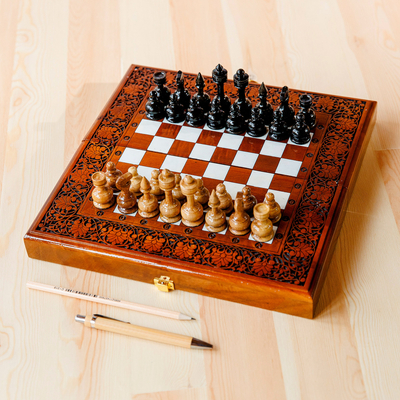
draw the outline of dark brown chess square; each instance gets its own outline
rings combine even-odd
[[[309,148],[300,146],[292,145],[288,144],[285,148],[284,152],[283,153],[282,158],[294,160],[299,161],[303,161],[303,160],[305,156],[308,151],[308,149]]]
[[[253,168],[254,170],[272,173],[276,173],[275,172],[281,158],[268,156],[263,155],[259,155],[255,164]]]
[[[294,177],[287,176],[275,174],[273,178],[269,187],[269,189],[273,190],[277,190],[285,192],[291,192],[295,182],[296,178]]]
[[[140,165],[153,168],[159,169],[161,166],[166,156],[165,154],[157,153],[149,151],[147,151],[140,163]]]
[[[245,136],[240,146],[239,150],[242,151],[250,152],[255,153],[260,153],[261,150],[264,144],[264,140],[257,139]]]
[[[211,159],[211,162],[221,164],[230,165],[232,162],[237,152],[235,150],[220,148],[217,147],[215,150]]]
[[[252,171],[249,169],[231,166],[229,170],[227,175],[225,179],[225,181],[233,182],[242,184],[246,184],[249,178]]]
[[[203,130],[199,137],[197,141],[197,143],[199,143],[207,145],[217,146],[221,137],[222,137],[222,132],[218,132],[207,130]]]
[[[142,150],[147,150],[148,147],[153,139],[153,136],[144,134],[134,133],[129,142],[127,147],[129,147]]]
[[[190,142],[175,140],[170,149],[168,153],[170,155],[178,156],[181,157],[188,158],[195,144]]]
[[[175,125],[166,123],[162,123],[155,136],[159,136],[167,138],[175,139],[179,132],[181,128],[181,126],[179,125]]]
[[[182,171],[183,174],[193,175],[202,176],[204,173],[208,165],[208,162],[202,161],[200,160],[188,159]]]

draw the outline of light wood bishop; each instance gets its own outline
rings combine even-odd
[[[164,222],[171,223],[178,222],[181,218],[180,213],[181,205],[179,201],[173,197],[172,191],[175,186],[175,177],[173,173],[165,168],[159,176],[159,181],[160,187],[165,193],[165,199],[161,202],[160,206],[160,210],[161,218]]]
[[[129,166],[128,172],[132,174],[131,182],[129,190],[134,193],[136,197],[138,197],[142,196],[142,194],[140,190],[140,186],[142,178],[143,177],[139,175],[137,171],[137,167],[135,166],[131,166],[130,168]]]
[[[273,225],[269,217],[269,211],[268,206],[264,203],[260,203],[255,205],[253,211],[255,219],[251,224],[252,237],[256,240],[260,242],[268,242],[273,238],[274,234],[273,229]]]
[[[208,203],[210,197],[210,193],[208,189],[205,187],[201,178],[199,178],[198,181],[198,189],[194,196],[196,201],[198,201],[203,207],[203,208],[207,207],[207,203]]]
[[[157,200],[162,200],[166,197],[159,185],[159,174],[160,174],[159,170],[154,169],[151,173],[151,177],[150,181],[151,191],[150,193],[156,196]]]
[[[154,217],[159,214],[159,210],[158,201],[154,195],[150,193],[151,188],[148,180],[143,176],[141,184],[141,191],[143,195],[138,202],[139,211],[139,215],[145,218],[150,218]]]
[[[238,192],[235,201],[234,206],[235,212],[230,216],[229,221],[229,229],[232,234],[241,236],[246,234],[250,232],[250,227],[251,221],[250,217],[244,210],[243,200],[243,196],[242,192]]]
[[[218,198],[214,189],[213,188],[208,204],[212,208],[206,213],[205,220],[206,224],[205,225],[207,230],[211,232],[220,232],[224,230],[227,226],[226,221],[226,217],[225,213],[220,208],[220,202]]]
[[[175,174],[175,186],[172,192],[174,198],[176,198],[182,205],[185,201],[186,203],[186,196],[182,193],[180,185],[181,179],[181,175],[179,174]]]
[[[195,201],[194,195],[198,189],[198,181],[191,176],[186,175],[180,184],[182,192],[187,198],[187,202],[183,205],[181,209],[182,221],[185,225],[192,227],[198,226],[203,222],[204,218],[203,208],[199,202]]]
[[[92,193],[93,203],[94,206],[99,209],[106,209],[110,207],[115,203],[115,199],[112,188],[107,184],[106,174],[100,171],[96,172],[92,175],[92,182],[95,187]]]
[[[233,203],[232,199],[230,195],[226,190],[225,184],[221,183],[217,185],[216,189],[216,193],[220,202],[220,206],[221,210],[225,212],[227,216],[228,215],[232,212],[233,208]]]
[[[122,175],[121,171],[117,169],[114,163],[110,161],[111,162],[107,162],[106,167],[106,177],[108,185],[112,188],[114,192],[118,192],[118,190],[116,186],[116,180]]]
[[[277,223],[281,218],[281,209],[279,205],[275,200],[274,194],[272,192],[268,192],[265,197],[264,202],[269,208],[269,219],[270,219],[272,223]]]
[[[136,211],[138,207],[137,205],[137,201],[136,197],[134,193],[130,191],[130,188],[132,175],[129,171],[119,177],[116,182],[116,186],[121,192],[118,194],[117,201],[119,211],[124,214],[130,214]]]

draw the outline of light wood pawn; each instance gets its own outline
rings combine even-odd
[[[106,176],[104,172],[98,171],[100,172],[95,172],[92,176],[92,182],[95,187],[92,193],[93,204],[96,208],[101,209],[106,209],[112,206],[115,202],[115,198],[113,194],[113,189],[108,186]]]
[[[269,208],[269,219],[270,219],[272,223],[277,223],[281,218],[281,209],[279,205],[275,200],[274,194],[272,192],[268,192],[265,197],[264,202]]]
[[[159,181],[160,187],[165,193],[165,200],[162,201],[160,205],[160,217],[164,222],[171,223],[178,222],[181,218],[180,213],[181,205],[179,201],[173,197],[172,191],[175,186],[175,178],[174,174],[165,168],[159,176]]]
[[[150,181],[151,191],[150,193],[156,196],[157,200],[162,201],[165,197],[165,195],[159,185],[159,176],[160,172],[156,169],[151,172],[151,177]]]
[[[264,203],[259,203],[254,206],[253,212],[255,219],[251,224],[252,237],[256,240],[260,242],[267,242],[271,240],[274,236],[273,225],[269,217],[269,211],[268,206]]]
[[[182,193],[180,185],[181,179],[181,175],[179,174],[175,174],[175,186],[172,192],[174,198],[176,198],[182,205],[185,201],[186,203],[186,196]]]
[[[139,212],[138,210],[139,215],[145,218],[151,218],[157,216],[159,213],[158,199],[154,195],[150,193],[151,188],[148,180],[143,176],[141,184],[141,191],[143,195],[138,202]]]
[[[130,191],[130,187],[132,175],[129,171],[119,177],[116,182],[116,186],[121,192],[118,194],[117,201],[119,211],[124,214],[130,214],[136,211],[138,207],[137,205],[137,201],[136,197],[134,193]]]
[[[118,192],[118,188],[116,186],[116,180],[122,175],[121,171],[117,169],[114,163],[110,161],[111,162],[107,162],[106,167],[106,177],[108,185],[112,188],[114,192]]]
[[[203,207],[204,208],[206,207],[210,197],[210,193],[208,189],[205,187],[201,178],[199,178],[198,181],[198,189],[196,193],[195,194],[195,200],[199,202]]]
[[[137,167],[135,166],[131,166],[130,168],[129,166],[128,172],[132,174],[131,182],[130,187],[130,191],[135,194],[136,197],[138,197],[142,196],[142,193],[140,191],[140,186],[142,178],[143,177],[139,175],[137,171]]]
[[[198,181],[191,176],[186,175],[180,184],[182,192],[187,198],[187,202],[183,205],[181,209],[182,221],[186,226],[194,227],[200,225],[204,221],[204,217],[203,208],[199,202],[195,201],[194,195],[198,189]]]
[[[253,195],[252,195],[250,187],[246,186],[245,185],[242,191],[243,193],[244,210],[251,216],[249,217],[253,216],[253,209],[256,204],[257,204],[257,200],[255,196]]]
[[[226,223],[226,216],[224,212],[219,208],[220,202],[216,194],[215,190],[212,190],[211,196],[210,196],[208,204],[211,208],[206,214],[205,219],[205,226],[208,231],[213,232],[220,232],[226,229],[227,224]]]
[[[226,186],[222,183],[221,183],[217,185],[216,189],[216,193],[220,202],[220,207],[222,211],[223,211],[228,215],[232,212],[233,208],[233,203],[232,198],[228,192],[226,190]]]
[[[229,231],[235,235],[241,236],[246,234],[250,232],[250,227],[251,221],[250,217],[244,210],[243,200],[243,196],[242,192],[238,192],[235,201],[234,206],[235,212],[230,216],[229,221]]]

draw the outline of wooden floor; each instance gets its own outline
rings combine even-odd
[[[227,1],[49,0],[0,0],[0,196],[0,399],[114,399],[156,400],[276,399],[301,400],[376,399],[400,399],[400,2],[396,0]],[[28,259],[22,239],[83,137],[131,63],[209,74],[218,62],[228,69],[230,78],[236,69],[243,67],[255,80],[268,84],[369,99],[378,101],[378,120],[348,210],[314,320],[307,320],[177,291],[167,296],[146,284]],[[216,346],[213,352],[192,351],[86,329],[74,321],[74,315],[97,312],[146,326],[202,337]],[[185,323],[26,290],[27,279],[183,311],[195,317],[198,321]]]

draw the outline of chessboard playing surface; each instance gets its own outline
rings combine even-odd
[[[318,118],[311,142],[306,145],[296,145],[290,141],[274,142],[268,136],[259,138],[212,130],[205,126],[194,129],[185,123],[175,124],[147,119],[144,108],[149,93],[154,87],[152,80],[155,68],[132,66],[88,134],[25,237],[25,244],[31,257],[152,283],[156,274],[171,275],[180,289],[311,318],[341,224],[341,218],[350,194],[374,121],[376,102],[314,93],[312,104]],[[246,185],[250,186],[259,203],[270,190],[282,208],[282,219],[276,226],[273,240],[268,243],[255,242],[249,235],[235,236],[228,230],[219,234],[208,232],[203,225],[191,229],[181,223],[167,224],[156,218],[142,218],[138,214],[122,215],[115,207],[105,210],[95,209],[91,197],[92,185],[91,174],[103,169],[108,161],[113,161],[123,173],[132,165],[137,165],[139,174],[149,179],[152,170],[167,168],[174,172],[203,178],[204,186],[211,190],[222,181],[233,198]],[[279,105],[280,88],[269,87],[268,98],[274,109]],[[259,84],[249,84],[247,95],[254,106],[257,102]],[[205,90],[212,98],[216,93],[215,85],[209,77],[205,77]],[[187,87],[193,96],[195,90],[195,74],[185,74]],[[297,112],[301,91],[290,90],[290,101]],[[238,91],[229,80],[224,89],[234,102]],[[167,84],[173,91],[176,72],[167,71]]]

